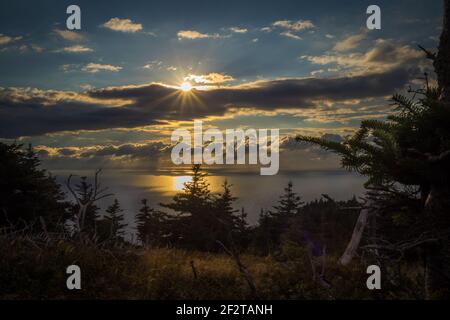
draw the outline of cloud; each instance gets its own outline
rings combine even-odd
[[[296,21],[286,20],[278,20],[280,21],[276,21],[271,25],[274,27],[282,28],[297,32],[300,31],[313,28],[316,26],[309,20],[300,20]]]
[[[362,33],[350,36],[339,42],[334,46],[334,50],[338,51],[339,52],[343,52],[352,50],[358,47],[362,40],[366,39],[366,33],[364,32]]]
[[[232,27],[228,29],[231,29],[229,30],[235,33],[238,33],[243,34],[248,32],[248,29],[244,28],[236,27]]]
[[[21,36],[15,37],[5,35],[0,33],[0,45],[3,45],[11,43],[17,41],[21,40],[22,38]]]
[[[193,30],[180,30],[177,34],[177,36],[179,40],[186,39],[194,40],[198,39],[202,39],[211,38],[216,39],[222,37],[218,34],[209,34],[203,33]]]
[[[102,26],[106,28],[114,31],[130,33],[134,33],[138,32],[142,30],[142,24],[133,22],[132,20],[128,19],[123,19],[116,17],[115,17],[104,23]]]
[[[296,21],[286,20],[280,20],[272,23],[271,27],[265,27],[260,30],[266,32],[271,32],[273,28],[284,29],[280,34],[282,36],[297,40],[303,40],[297,33],[304,30],[315,28],[315,25],[309,20],[300,20]]]
[[[40,53],[44,52],[44,48],[38,45],[34,44],[21,44],[19,45],[13,45],[5,47],[3,47],[0,51],[0,52],[9,51],[18,51],[21,53],[33,52]]]
[[[79,85],[81,89],[86,90],[91,90],[95,88],[91,85],[86,83],[81,84]]]
[[[38,135],[55,132],[86,130],[99,130],[117,128],[133,128],[172,121],[184,121],[215,116],[221,116],[237,110],[261,110],[272,111],[281,109],[304,110],[313,110],[326,101],[335,102],[376,97],[384,97],[403,87],[409,80],[408,71],[403,69],[396,69],[386,73],[355,77],[284,79],[269,81],[261,81],[238,86],[217,88],[209,90],[192,90],[193,99],[185,99],[179,89],[158,84],[132,85],[91,90],[82,94],[73,92],[45,91],[36,89],[0,88],[0,137],[9,138]]]
[[[55,29],[54,32],[56,34],[61,38],[64,40],[69,41],[76,42],[80,42],[85,40],[85,36],[80,33],[72,31],[67,30],[63,30]]]
[[[137,144],[126,144],[115,146],[116,145],[103,146],[99,146],[92,148],[81,149],[79,152],[74,154],[80,157],[114,157],[144,158],[149,158],[161,156],[164,153],[168,152],[170,145],[165,144],[161,142],[151,142],[153,143]]]
[[[123,68],[119,66],[115,66],[107,64],[89,63],[82,68],[82,71],[93,73],[98,73],[96,72],[103,71],[118,72]]]
[[[162,61],[156,60],[152,60],[154,61],[150,61],[143,66],[142,67],[143,69],[152,70],[156,68],[160,69],[162,67],[163,63]]]
[[[191,81],[198,84],[215,84],[233,81],[234,79],[233,77],[225,74],[217,73],[208,73],[210,74],[202,75],[196,75],[192,74],[185,77],[184,80],[187,81]]]
[[[31,44],[30,46],[31,50],[33,50],[38,53],[42,53],[44,50],[44,48],[40,46],[35,44]]]
[[[323,69],[318,69],[320,70],[315,70],[309,73],[313,76],[315,76],[323,73],[326,71]]]
[[[59,50],[56,52],[78,53],[82,53],[93,52],[93,49],[80,45],[73,45],[75,46],[66,47]]]
[[[165,162],[169,165],[172,164],[165,159],[170,159],[170,145],[157,141],[153,142],[141,143],[112,144],[83,146],[59,147],[52,147],[44,145],[37,145],[34,148],[39,156],[43,161],[46,167],[54,169],[68,168],[93,169],[100,167],[107,168],[132,168],[149,170],[157,168],[158,163]]]
[[[416,70],[415,75],[419,69],[424,67],[424,53],[407,45],[401,45],[389,40],[378,39],[374,42],[374,46],[364,53],[358,53],[342,54],[340,53],[317,56],[302,56],[301,58],[317,65],[326,65],[333,64],[337,65],[340,70],[347,71],[352,75],[360,75],[386,72],[400,68],[411,70]]]
[[[301,40],[303,39],[299,36],[289,31],[285,31],[285,32],[280,33],[280,35],[291,38],[297,40]]]

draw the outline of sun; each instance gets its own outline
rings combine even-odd
[[[192,90],[193,87],[192,87],[191,83],[187,82],[183,82],[180,86],[180,89],[185,92],[187,92],[191,90]]]

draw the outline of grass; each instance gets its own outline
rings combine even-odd
[[[198,252],[191,252],[175,249],[112,248],[106,249],[95,246],[82,245],[61,241],[43,246],[24,239],[9,240],[3,239],[0,243],[1,248],[0,275],[0,299],[191,299],[195,300],[240,299],[253,299],[248,285],[240,273],[233,259],[224,254],[214,254]],[[310,263],[302,247],[287,247],[279,257],[264,257],[244,254],[240,257],[254,280],[259,299],[369,299],[380,298],[380,293],[367,290],[365,283],[367,276],[362,265],[354,264],[349,267],[338,266],[334,257],[330,257],[327,262],[326,279],[332,283],[332,289],[327,289],[312,281]],[[82,290],[69,291],[66,287],[66,267],[73,264],[80,266],[82,274]],[[195,269],[196,277],[192,265]]]

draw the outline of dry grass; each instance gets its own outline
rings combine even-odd
[[[214,254],[173,249],[105,248],[61,241],[44,246],[34,244],[24,239],[6,240],[0,238],[0,299],[204,299],[208,300],[225,299],[251,299],[252,295],[248,284],[240,273],[233,259],[224,254]],[[240,259],[253,277],[260,299],[363,299],[382,298],[381,293],[369,292],[365,286],[366,276],[365,271],[358,263],[346,268],[338,266],[334,257],[329,258],[326,276],[334,287],[326,289],[312,281],[310,265],[301,247],[293,251],[291,247],[285,255],[276,259],[243,254]],[[72,264],[80,265],[82,272],[82,291],[69,291],[66,287],[66,267]],[[192,267],[192,261],[196,272],[196,277]]]

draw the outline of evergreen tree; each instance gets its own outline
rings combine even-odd
[[[334,142],[312,137],[299,136],[298,140],[317,144],[340,155],[343,167],[356,171],[369,177],[365,187],[376,192],[368,195],[373,198],[383,215],[387,224],[379,228],[389,242],[402,243],[402,247],[411,250],[421,247],[425,252],[425,283],[427,297],[450,298],[450,238],[449,234],[450,222],[450,131],[450,0],[444,0],[444,23],[437,55],[426,50],[427,57],[433,61],[438,81],[438,87],[431,87],[427,81],[425,88],[413,92],[413,97],[393,95],[394,114],[390,115],[386,121],[369,120],[363,121],[360,128],[353,136],[342,143]]]
[[[269,226],[267,226],[272,245],[277,247],[281,244],[282,236],[286,231],[289,227],[292,222],[292,218],[298,215],[300,211],[303,204],[299,195],[293,191],[293,186],[292,182],[289,182],[287,187],[284,190],[284,194],[281,195],[277,206],[273,206],[273,210],[270,211],[266,223],[269,223]]]
[[[237,217],[236,213],[240,211],[233,208],[233,203],[238,199],[232,195],[231,190],[231,186],[226,179],[222,186],[224,191],[216,198],[215,203],[215,214],[216,218],[220,221],[220,223],[227,227],[227,229],[231,231],[235,227],[235,223],[238,217]]]
[[[234,234],[235,241],[239,247],[245,249],[248,247],[250,240],[250,231],[251,231],[248,223],[247,218],[248,215],[244,208],[242,207],[238,215],[236,216],[235,221],[235,230],[233,234]]]
[[[301,197],[293,191],[293,184],[290,180],[287,187],[284,189],[285,193],[279,198],[278,205],[273,207],[275,209],[270,212],[272,217],[277,217],[281,219],[286,219],[294,216],[298,214],[301,208],[304,203],[301,201]]]
[[[232,195],[231,186],[226,179],[222,185],[223,191],[215,200],[213,213],[217,221],[211,226],[216,241],[218,240],[227,245],[230,241],[239,242],[240,233],[246,222],[241,219],[246,217],[243,217],[238,214],[240,211],[233,208],[233,203],[238,199]],[[232,245],[238,245],[236,242]]]
[[[161,246],[167,244],[170,239],[169,225],[170,221],[168,215],[163,212],[155,210],[147,205],[149,204],[146,199],[141,200],[142,206],[139,212],[136,216],[137,234],[138,240],[142,242],[145,245],[157,246]]]
[[[174,196],[172,203],[166,204],[161,204],[161,206],[172,210],[177,213],[177,218],[173,225],[174,237],[174,241],[180,246],[185,248],[203,250],[212,250],[217,247],[214,235],[211,231],[211,226],[217,225],[217,220],[214,214],[214,198],[209,189],[209,185],[206,180],[207,174],[201,171],[200,165],[194,165],[192,169],[192,181],[184,183],[183,192]]]
[[[275,249],[275,245],[273,239],[273,220],[268,212],[261,209],[258,220],[258,225],[253,231],[252,247],[254,248],[257,254],[266,255],[271,254]]]
[[[63,228],[64,223],[69,216],[68,211],[68,204],[65,200],[65,196],[56,180],[46,170],[40,169],[41,162],[40,161],[30,145],[24,150],[22,145],[16,144],[6,144],[0,142],[0,227],[22,228],[26,226],[34,231],[40,231],[44,227],[49,231]],[[40,223],[40,219],[46,225],[44,226]]]
[[[120,206],[119,202],[116,198],[113,203],[106,210],[107,215],[103,217],[108,221],[109,229],[109,239],[116,240],[123,240],[125,233],[125,228],[129,225],[124,223],[124,218],[123,211]]]
[[[249,226],[247,220],[248,215],[244,207],[242,207],[237,216],[235,220],[235,227],[238,232],[242,234],[245,234],[248,230]]]

